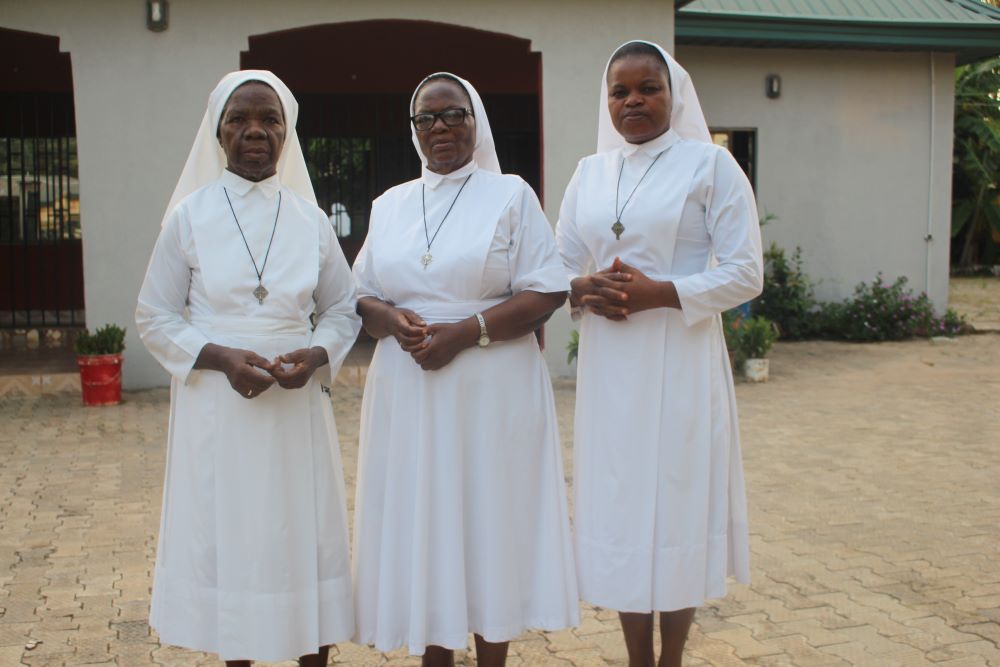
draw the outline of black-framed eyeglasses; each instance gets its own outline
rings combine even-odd
[[[450,108],[436,113],[422,113],[411,116],[410,119],[414,127],[418,131],[428,131],[433,127],[439,117],[447,127],[455,127],[463,124],[467,116],[474,116],[472,110],[465,108]]]

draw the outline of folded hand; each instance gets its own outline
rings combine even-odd
[[[217,368],[224,372],[232,388],[244,398],[254,398],[262,393],[275,383],[275,378],[271,375],[274,363],[249,350],[219,346],[214,349],[214,360],[217,364]]]
[[[470,323],[475,321],[467,319],[456,323],[433,324],[427,327],[427,338],[418,345],[411,351],[411,355],[416,363],[424,370],[437,370],[445,366],[452,361],[459,352],[473,344],[479,333],[478,322],[473,329]]]
[[[612,266],[592,274],[574,279],[571,284],[571,304],[585,306],[593,313],[615,321],[625,320],[632,310],[627,289],[632,276],[622,270],[622,264],[617,257]]]
[[[397,340],[404,351],[412,353],[418,350],[427,337],[427,326],[424,320],[412,310],[401,308],[392,308],[384,325],[390,334]]]
[[[316,346],[311,348],[302,348],[279,356],[272,363],[270,373],[281,387],[285,389],[297,389],[306,385],[316,369],[328,363],[328,355],[325,348]]]

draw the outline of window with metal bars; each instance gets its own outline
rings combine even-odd
[[[756,154],[757,150],[756,129],[712,128],[710,132],[714,143],[728,149],[732,154],[747,176],[752,186],[756,192]]]
[[[0,327],[12,328],[80,326],[84,324],[81,233],[77,152],[72,94],[36,92],[0,92]]]

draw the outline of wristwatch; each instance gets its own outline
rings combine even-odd
[[[481,313],[476,312],[475,315],[479,323],[480,329],[480,335],[478,339],[478,347],[484,348],[488,346],[491,341],[486,326],[485,320]]]

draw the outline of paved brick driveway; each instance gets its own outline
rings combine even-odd
[[[689,644],[690,665],[1000,665],[1000,335],[988,334],[945,343],[920,342],[864,346],[828,343],[779,344],[772,361],[772,382],[764,386],[738,385],[751,512],[754,583],[701,610]],[[145,624],[159,510],[168,395],[166,391],[130,393],[124,406],[84,410],[74,397],[0,401],[0,665],[217,665],[210,657],[159,645]],[[585,607],[583,625],[570,632],[526,635],[512,645],[511,665],[591,666],[625,663],[615,613]],[[336,400],[349,484],[353,490],[360,390],[340,386]],[[343,645],[332,660],[346,665],[417,664],[402,653],[384,657],[367,648]],[[573,384],[559,382],[557,392],[567,457],[572,415]]]

